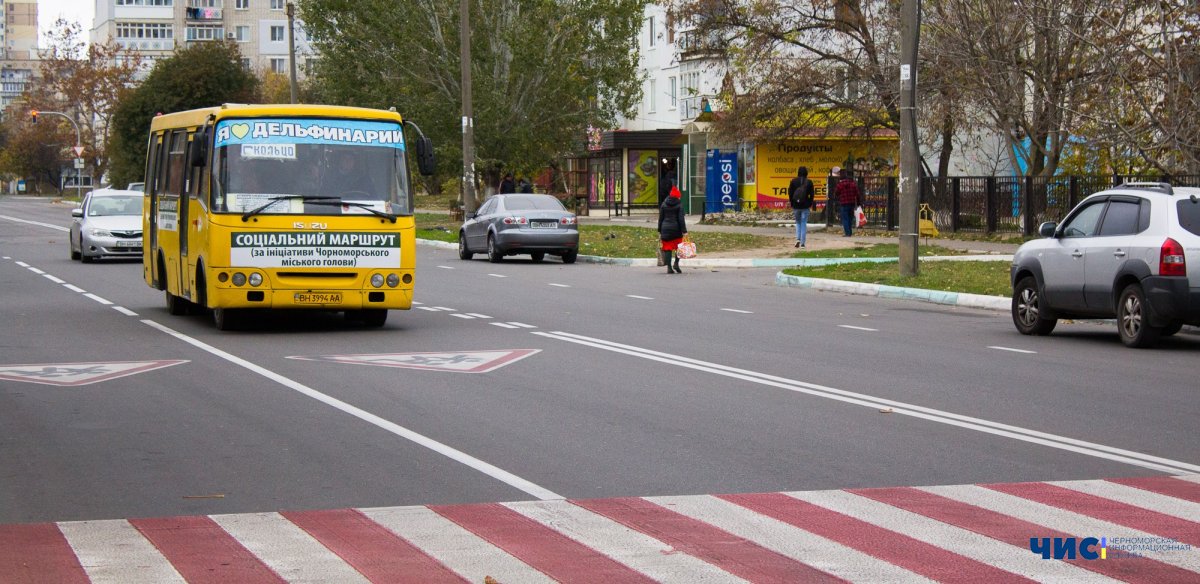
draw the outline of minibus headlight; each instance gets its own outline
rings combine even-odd
[[[394,287],[398,286],[399,282],[399,277],[396,273],[392,273],[387,276],[386,280],[389,287]]]
[[[241,286],[245,285],[247,280],[246,276],[242,273],[238,272],[233,274],[232,279],[232,283],[236,286]]]
[[[257,273],[252,273],[249,277],[249,281],[250,285],[255,287],[260,286],[263,282],[263,278],[261,274]]]
[[[374,287],[379,288],[384,285],[384,275],[376,273],[371,276],[371,283]]]

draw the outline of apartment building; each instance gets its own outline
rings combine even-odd
[[[17,1],[13,0],[0,3],[0,21],[3,25],[0,29],[0,110],[6,108],[20,97],[38,73],[37,50],[38,27],[37,22],[38,9],[36,0]]]
[[[237,42],[243,56],[243,66],[257,72],[271,71],[286,74],[289,70],[288,26],[285,0],[96,0],[95,20],[91,32],[91,41],[101,43],[112,39],[120,46],[138,50],[146,61],[147,71],[154,60],[169,57],[176,50],[198,43],[229,39]],[[296,22],[297,73],[304,76],[307,62],[315,55],[303,31],[302,22]]]

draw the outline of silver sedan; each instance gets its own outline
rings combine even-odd
[[[560,256],[564,263],[574,263],[577,258],[579,236],[576,215],[566,210],[556,197],[542,194],[501,194],[488,198],[476,213],[469,214],[459,232],[459,257],[468,261],[476,253],[486,253],[491,263],[500,262],[506,255],[529,254],[534,262],[541,262],[547,253]]]
[[[71,212],[73,218],[69,235],[70,257],[86,263],[102,257],[119,257],[140,258],[142,254],[142,214],[143,194],[137,191],[110,189],[98,189],[85,195],[80,206]]]

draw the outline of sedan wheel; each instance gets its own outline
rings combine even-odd
[[[494,236],[489,234],[487,242],[487,252],[489,261],[493,263],[500,263],[503,259],[503,253],[496,244]]]
[[[461,260],[471,260],[474,254],[470,252],[467,245],[465,233],[461,232],[460,231],[458,241],[458,253]]]
[[[1137,348],[1148,348],[1157,342],[1162,332],[1162,328],[1150,326],[1150,309],[1146,302],[1144,291],[1139,284],[1131,284],[1123,290],[1118,304],[1117,319],[1118,328],[1121,340],[1127,346]]]
[[[1032,276],[1027,276],[1019,281],[1014,289],[1011,308],[1014,325],[1021,334],[1042,336],[1047,335],[1054,329],[1057,323],[1057,318],[1043,318],[1043,308],[1036,280]]]
[[[70,258],[73,260],[81,260],[81,252],[76,250],[74,246],[73,240],[69,237]]]
[[[573,250],[565,253],[561,256],[563,264],[572,264],[576,262],[577,258],[577,251]]]

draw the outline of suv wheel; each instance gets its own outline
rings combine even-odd
[[[1121,341],[1127,346],[1137,348],[1151,347],[1160,338],[1163,328],[1150,326],[1150,308],[1146,301],[1144,292],[1140,284],[1130,284],[1122,291],[1117,309],[1117,322]]]
[[[1014,289],[1011,308],[1014,325],[1021,334],[1042,336],[1047,335],[1054,329],[1057,323],[1057,318],[1047,318],[1042,315],[1043,307],[1037,283],[1034,277],[1026,276],[1019,281]]]

